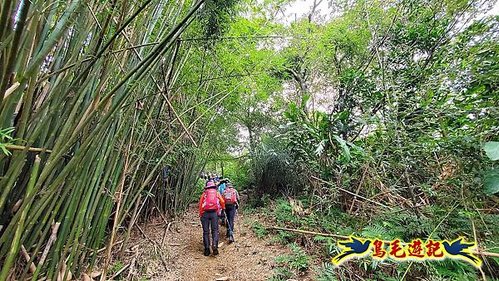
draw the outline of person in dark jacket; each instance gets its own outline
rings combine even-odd
[[[226,184],[226,188],[223,193],[222,196],[225,202],[225,211],[227,218],[227,234],[226,234],[229,239],[229,243],[234,242],[234,224],[236,213],[237,208],[238,210],[239,204],[239,195],[237,191],[230,182]]]
[[[218,192],[222,195],[226,187],[227,179],[222,179],[218,185]],[[226,218],[225,211],[222,211],[220,217],[219,215],[220,222],[222,226],[225,226],[226,220]]]

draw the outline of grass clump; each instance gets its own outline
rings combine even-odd
[[[257,237],[261,239],[267,236],[268,235],[268,231],[267,230],[262,224],[257,221],[255,221],[252,227],[252,229]]]

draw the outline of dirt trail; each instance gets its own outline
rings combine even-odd
[[[255,215],[244,215],[238,212],[235,225],[235,236],[236,242],[229,244],[225,236],[226,227],[220,226],[219,256],[203,257],[202,230],[196,205],[191,205],[186,215],[170,227],[165,236],[165,224],[159,221],[141,226],[147,238],[136,230],[129,244],[135,246],[134,250],[128,251],[130,256],[126,257],[127,263],[134,260],[133,254],[136,260],[134,266],[137,272],[122,277],[130,279],[169,280],[193,280],[200,281],[223,280],[266,280],[272,276],[276,257],[288,252],[286,248],[278,245],[271,245],[267,242],[257,238],[251,228],[254,221],[260,219]]]

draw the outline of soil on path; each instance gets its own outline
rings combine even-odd
[[[221,225],[219,229],[220,236],[219,249],[219,255],[206,257],[203,255],[202,230],[196,205],[192,204],[185,216],[169,227],[167,232],[164,222],[158,221],[141,226],[143,233],[135,230],[129,245],[136,245],[127,253],[126,263],[131,264],[136,270],[129,270],[128,276],[122,276],[127,279],[168,280],[191,280],[200,281],[223,280],[266,280],[272,276],[276,257],[289,252],[287,249],[279,245],[273,245],[267,241],[257,238],[252,230],[254,222],[260,220],[256,214],[246,214],[238,213],[235,225],[235,242],[230,244],[225,236],[226,228]]]

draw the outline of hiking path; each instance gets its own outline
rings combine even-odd
[[[244,214],[244,212],[238,212],[235,224],[235,242],[230,244],[225,236],[226,229],[223,225],[219,227],[220,238],[219,245],[219,255],[206,257],[203,254],[202,229],[196,204],[191,204],[185,215],[169,225],[160,218],[135,228],[131,236],[127,253],[123,258],[122,265],[129,267],[120,275],[120,279],[135,280],[180,280],[184,281],[191,280],[199,281],[226,280],[267,280],[272,276],[276,257],[290,252],[287,248],[257,237],[252,229],[255,222],[263,220],[256,214]]]

